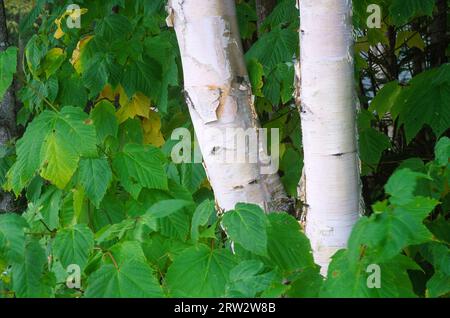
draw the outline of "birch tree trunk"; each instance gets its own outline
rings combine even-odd
[[[16,129],[15,122],[16,124],[15,106],[14,83],[6,92],[3,98],[0,102],[0,145],[6,145],[16,134]],[[5,8],[4,1],[0,0],[0,52],[4,51],[9,47],[9,43]],[[10,211],[14,211],[14,197],[9,193],[0,191],[0,212]]]
[[[253,98],[243,54],[237,22],[234,0],[170,0],[168,7],[169,14],[168,25],[174,25],[180,49],[183,67],[186,99],[203,158],[209,180],[215,194],[217,205],[223,211],[233,209],[238,202],[254,203],[259,205],[266,210],[285,210],[286,196],[276,172],[268,174],[261,173],[262,163],[258,160],[252,163],[249,159],[244,162],[219,162],[218,158],[233,157],[239,149],[229,144],[233,136],[228,133],[233,129],[257,129],[259,124],[253,103]],[[264,151],[264,138],[260,138],[257,147],[260,154]]]
[[[303,138],[307,212],[305,231],[311,242],[315,260],[322,267],[321,274],[326,274],[330,258],[338,249],[345,248],[353,226],[359,217],[360,201],[359,169],[358,162],[355,121],[356,105],[354,97],[353,40],[352,33],[351,0],[300,0],[301,35],[301,117]]]

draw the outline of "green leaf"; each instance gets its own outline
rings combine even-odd
[[[47,80],[51,75],[55,74],[61,66],[65,60],[66,58],[66,53],[60,48],[53,48],[47,52],[42,65],[42,69],[44,70]]]
[[[232,269],[230,273],[230,281],[227,286],[226,292],[226,296],[235,298],[238,297],[253,298],[270,287],[273,281],[278,278],[281,282],[281,278],[277,276],[276,271],[264,272],[264,264],[260,261],[252,260],[242,262]]]
[[[398,99],[398,103],[393,107],[392,111],[394,118],[397,113],[399,117],[399,125],[403,123],[408,144],[413,139],[422,128],[426,124],[430,126],[437,137],[441,136],[450,126],[450,64],[444,64],[439,68],[433,69],[422,73],[416,76],[410,81],[408,86],[403,89]]]
[[[136,220],[131,218],[127,218],[120,222],[111,225],[107,225],[95,234],[95,241],[99,244],[116,239],[122,239],[126,235],[128,231],[134,229],[136,226]]]
[[[157,219],[158,229],[161,234],[168,237],[172,238],[176,238],[181,240],[186,241],[189,234],[191,216],[191,212],[186,212],[184,208],[163,218]]]
[[[446,137],[442,137],[438,142],[435,147],[435,152],[436,162],[441,166],[447,166],[450,162],[450,138]]]
[[[41,166],[42,161],[39,155],[41,152],[42,145],[52,125],[53,113],[48,111],[46,111],[34,119],[27,128],[24,135],[17,143],[16,148],[17,160],[8,173],[7,176],[8,181],[6,186],[7,190],[13,190],[17,196],[25,186],[27,186],[35,174],[37,169]]]
[[[193,241],[197,241],[199,237],[199,227],[207,225],[208,222],[211,217],[215,212],[215,205],[213,201],[211,200],[204,200],[196,209],[193,216],[192,220],[191,229],[191,238]]]
[[[43,42],[42,38],[35,34],[31,38],[28,42],[25,49],[25,55],[28,67],[32,73],[32,74],[37,75],[38,69],[40,68],[41,62],[47,53],[49,47]]]
[[[436,271],[429,281],[427,283],[427,294],[431,297],[436,297],[443,296],[449,293],[450,293],[450,275],[442,273],[441,271]]]
[[[249,4],[244,2],[236,3],[236,12],[239,28],[240,34],[243,39],[251,39],[253,35],[256,30],[256,24],[257,18],[255,8]]]
[[[270,14],[264,21],[262,25],[263,28],[267,28],[269,25],[272,29],[277,26],[282,25],[293,23],[298,23],[299,19],[299,13],[296,7],[296,0],[283,0],[279,1],[277,5]]]
[[[235,209],[236,210],[229,211],[223,216],[222,223],[226,231],[229,238],[233,241],[239,244],[244,248],[258,255],[267,255],[267,226],[268,224],[267,217],[262,209],[256,205],[237,203]]]
[[[286,296],[297,298],[311,298],[318,297],[323,284],[324,279],[320,274],[318,268],[308,268],[295,276],[295,280],[290,284],[290,288]]]
[[[102,19],[101,18],[96,28],[95,32],[105,40],[105,41],[110,42],[127,37],[127,35],[132,31],[132,26],[130,22],[126,16],[119,14],[112,14]]]
[[[179,79],[177,60],[178,50],[176,39],[173,32],[163,31],[158,36],[150,37],[145,40],[145,46],[147,49],[146,54],[158,62],[161,67],[161,74],[156,73],[151,76],[154,77],[153,83],[158,82],[162,73],[161,86],[155,97],[158,97],[157,104],[158,110],[163,113],[167,113],[168,109],[169,92],[170,86],[177,86]],[[154,63],[150,59],[149,62]]]
[[[359,262],[355,265],[350,262],[347,256],[347,251],[341,250],[332,257],[332,261],[329,266],[327,278],[320,293],[320,297],[351,298],[363,298],[367,297],[374,298],[379,297],[384,298],[389,297],[393,298],[404,297],[416,297],[413,291],[412,285],[407,272],[408,269],[418,269],[418,266],[411,260],[403,255],[399,255],[387,262],[378,264],[380,271],[380,288],[369,288],[368,282],[373,271],[368,271],[370,263],[364,260]]]
[[[269,261],[285,273],[289,273],[316,266],[314,263],[309,241],[303,233],[297,220],[286,213],[270,213],[268,217],[270,224],[267,232],[268,236],[268,249]]]
[[[40,168],[40,175],[62,189],[68,184],[77,168],[78,162],[81,156],[92,157],[97,155],[95,127],[87,120],[87,115],[79,108],[67,106],[59,112],[45,111],[38,116],[33,121],[28,127],[24,135],[17,143],[17,160],[11,169],[8,173],[8,178],[7,189],[12,189],[17,195],[30,182],[36,172]]]
[[[59,83],[58,101],[62,105],[74,105],[83,107],[87,104],[88,96],[86,88],[85,88],[81,79],[78,75],[74,73],[70,77],[66,78],[60,78]]]
[[[417,180],[420,178],[428,178],[427,175],[420,173],[412,171],[408,168],[404,168],[396,171],[389,179],[385,187],[385,192],[391,195],[390,202],[401,205],[406,204],[414,200],[414,191],[417,185]]]
[[[95,272],[88,277],[88,285],[84,295],[87,298],[158,298],[163,296],[162,290],[157,280],[153,271],[148,264],[140,261],[132,260],[125,261],[117,268],[112,264],[104,264]]]
[[[230,251],[223,249],[212,250],[206,246],[202,244],[187,249],[176,257],[167,272],[166,279],[167,288],[170,296],[175,297],[223,297],[225,294],[225,287],[229,280],[230,270],[236,265],[236,261]]]
[[[41,150],[42,155],[42,159],[44,163],[41,169],[40,174],[44,179],[52,181],[57,186],[62,189],[68,184],[76,170],[79,159],[79,154],[70,146],[72,145],[66,143],[61,134],[57,134],[51,133],[46,139]]]
[[[280,63],[289,62],[293,60],[294,56],[298,49],[298,34],[294,31],[290,29],[284,29],[277,27],[270,32],[262,36],[251,48],[246,54],[246,60],[249,61],[256,58],[262,65],[270,70]]]
[[[56,257],[58,257],[62,265],[66,268],[72,264],[78,265],[82,270],[85,266],[89,256],[93,249],[94,245],[94,236],[91,230],[85,224],[78,224],[72,227],[60,230],[55,237],[53,244],[53,250]]]
[[[141,61],[136,61],[128,65],[125,69],[122,81],[123,88],[128,96],[133,96],[135,93],[140,92],[154,100],[157,100],[160,94],[161,88],[161,78],[162,70],[160,64],[152,58],[147,57]]]
[[[162,164],[165,160],[163,155],[159,149],[152,146],[146,146],[134,144],[127,144],[121,152],[113,159],[113,168],[118,175],[123,186],[136,200],[142,188],[157,189],[168,190],[168,181]]]
[[[0,214],[0,256],[5,256],[7,262],[22,262],[25,248],[25,236],[24,229],[29,227],[27,223],[24,218],[16,214],[10,213]]]
[[[400,253],[402,249],[410,245],[420,244],[432,239],[432,235],[422,222],[439,202],[429,198],[417,197],[407,205],[393,208],[387,208],[383,211],[378,211],[369,218],[362,218],[356,225],[349,240],[350,257],[354,261],[358,260],[361,245],[367,246],[373,250],[377,261],[383,261],[388,260]]]
[[[255,59],[250,59],[247,63],[247,67],[249,74],[249,78],[251,83],[252,89],[252,91],[255,96],[263,96],[261,90],[263,86],[263,82],[264,70],[262,64],[261,64]]]
[[[166,200],[160,201],[151,206],[147,212],[146,213],[149,217],[156,218],[161,218],[166,217],[180,210],[191,206],[195,203],[191,201],[173,199],[171,200]]]
[[[147,261],[143,250],[140,242],[134,241],[125,241],[117,244],[110,248],[109,250],[113,256],[114,261],[110,258],[106,258],[105,262],[112,264],[115,262],[120,266],[122,264],[126,262],[132,261],[136,261],[146,263]]]
[[[119,126],[119,139],[122,146],[128,143],[143,144],[144,137],[144,133],[141,120],[138,117],[133,119],[129,119],[127,120]]]
[[[17,298],[41,298],[50,296],[50,288],[45,284],[43,280],[44,266],[47,262],[45,251],[40,245],[38,239],[32,239],[27,242],[22,262],[13,264],[11,269],[12,273],[12,288],[14,291]]]
[[[79,182],[83,187],[87,195],[97,208],[99,209],[100,203],[105,195],[108,188],[112,179],[112,172],[108,160],[105,158],[98,158],[92,159],[83,159],[80,161],[79,174]]]
[[[292,97],[294,89],[293,85],[294,81],[294,68],[292,63],[279,63],[270,73],[266,71],[265,82],[262,90],[266,98],[274,105],[279,104],[281,97],[281,102],[284,104],[288,102]]]
[[[389,7],[389,11],[395,25],[400,26],[411,20],[413,18],[425,15],[431,16],[432,14],[435,3],[435,0],[393,0],[391,6]]]
[[[425,244],[420,247],[420,252],[423,257],[430,263],[434,266],[434,274],[429,280],[426,285],[427,289],[427,296],[432,297],[437,297],[447,295],[450,291],[450,250],[447,245],[434,242],[430,242]]]
[[[192,193],[195,193],[200,187],[202,183],[206,178],[206,174],[202,164],[196,163],[183,163],[180,168],[181,185],[182,185]]]
[[[370,104],[369,109],[367,109],[371,112],[376,111],[379,117],[382,118],[386,113],[390,111],[397,101],[401,91],[401,87],[397,81],[393,81],[386,84],[377,94]]]
[[[57,228],[59,224],[59,212],[61,207],[62,199],[63,194],[61,190],[53,186],[50,186],[37,202],[37,206],[39,207],[41,214],[43,218],[43,222],[45,222],[46,226],[53,230]]]
[[[82,75],[82,79],[83,83],[90,91],[90,97],[94,97],[101,92],[107,83],[110,76],[110,68],[111,62],[109,58],[100,54],[95,54],[89,61]]]
[[[2,100],[5,93],[9,87],[12,83],[14,74],[15,74],[17,66],[17,48],[13,47],[9,47],[6,51],[0,52],[0,100]]]
[[[113,104],[108,101],[104,100],[99,102],[91,112],[91,118],[93,121],[96,129],[98,141],[101,145],[108,136],[117,137],[119,127],[115,113],[115,109]]]
[[[282,157],[280,164],[280,170],[283,171],[283,176],[280,178],[285,188],[289,195],[293,196],[297,196],[297,188],[301,177],[302,169],[302,163],[303,161],[300,153],[293,148],[292,147],[288,147]]]
[[[364,163],[372,168],[376,168],[381,158],[383,152],[391,146],[389,138],[384,134],[372,128],[363,130],[359,134],[359,142],[360,158]]]

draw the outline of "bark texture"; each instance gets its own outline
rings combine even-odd
[[[431,54],[430,58],[432,67],[437,67],[447,62],[446,52],[448,45],[448,41],[449,35],[447,34],[448,22],[448,0],[437,0],[436,5],[437,9],[434,15],[434,20],[430,28],[431,34]]]
[[[265,19],[269,16],[271,12],[275,7],[278,1],[274,0],[256,0],[255,2],[256,6],[257,18],[257,30],[259,35],[260,29]]]
[[[12,86],[8,89],[0,103],[0,145],[6,145],[10,140],[16,136],[16,124],[15,104],[14,85],[10,85]],[[0,52],[5,51],[9,46],[8,32],[4,1],[0,0]],[[1,191],[0,194],[0,212],[10,211],[14,210],[14,199],[11,194]]]
[[[337,250],[345,247],[353,226],[359,217],[360,205],[360,189],[356,134],[356,105],[354,97],[354,80],[352,22],[351,13],[352,9],[350,0],[301,0],[300,5],[301,35],[301,114],[304,154],[305,191],[307,208],[306,221],[306,233],[311,242],[315,260],[322,268],[322,273],[326,274],[330,258]]]
[[[208,177],[215,194],[217,205],[223,211],[233,209],[238,202],[256,203],[266,210],[287,210],[289,204],[277,173],[265,174],[261,173],[262,162],[223,163],[216,160],[225,156],[233,157],[237,150],[230,142],[233,137],[227,133],[227,129],[255,129],[260,126],[254,107],[252,94],[243,54],[237,22],[234,0],[170,0],[168,7],[169,14],[168,25],[174,25],[180,49],[183,67],[186,99],[199,143]],[[264,137],[258,143],[258,153],[264,153]]]

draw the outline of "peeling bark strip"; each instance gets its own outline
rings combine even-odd
[[[322,266],[322,273],[326,274],[330,258],[337,250],[345,247],[353,226],[358,219],[360,204],[360,194],[356,131],[356,106],[354,100],[354,75],[352,49],[353,39],[352,35],[351,0],[300,0],[301,35],[301,117],[303,138],[307,212],[306,219],[306,233],[311,242],[316,262]]]
[[[225,139],[227,129],[234,128],[248,129],[260,127],[253,103],[253,98],[243,55],[237,23],[234,0],[170,0],[168,8],[169,16],[166,23],[174,26],[179,43],[183,67],[186,99],[204,160],[204,165],[219,207],[223,211],[234,209],[236,203],[241,202],[258,204],[266,210],[281,209],[286,199],[284,190],[277,174],[267,175],[261,174],[261,163],[218,163],[214,156],[222,155],[226,152],[236,152]],[[215,128],[222,134],[204,134],[206,128]],[[262,152],[265,146],[260,141],[258,152]]]

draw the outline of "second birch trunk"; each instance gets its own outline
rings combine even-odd
[[[306,233],[310,240],[316,261],[322,268],[321,273],[326,274],[330,258],[338,249],[345,248],[353,226],[359,217],[360,201],[359,167],[357,151],[356,128],[356,105],[354,97],[354,76],[351,0],[300,0],[301,42],[301,118],[303,139],[307,213],[306,218]]]

